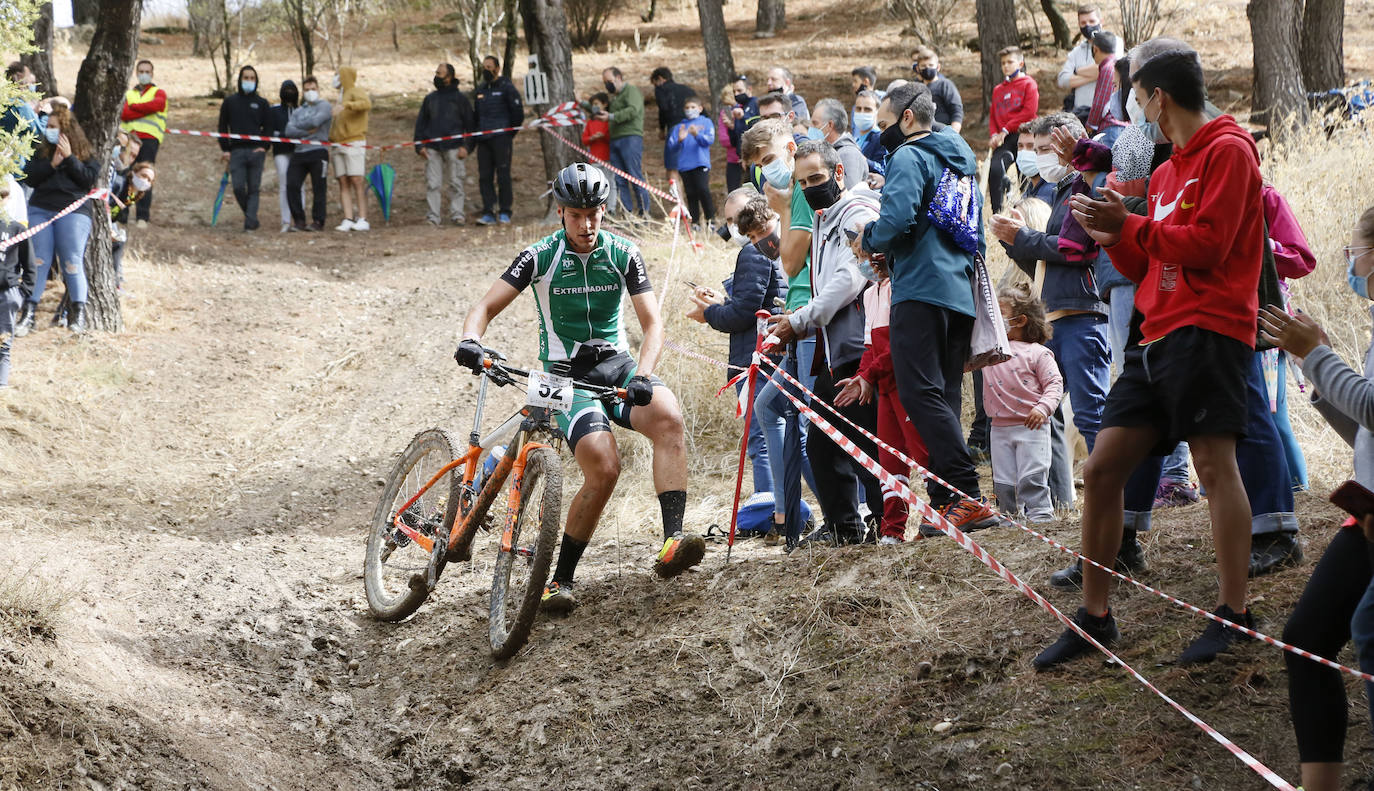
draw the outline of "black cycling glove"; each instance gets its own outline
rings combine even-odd
[[[626,386],[627,398],[633,406],[645,406],[651,402],[653,395],[653,384],[648,377],[641,375],[633,376]]]
[[[482,371],[483,365],[484,349],[478,341],[471,339],[463,339],[458,346],[454,356],[455,362],[476,372]]]

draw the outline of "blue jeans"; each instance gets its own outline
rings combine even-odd
[[[1260,354],[1255,352],[1246,383],[1247,389],[1246,403],[1247,417],[1246,436],[1237,442],[1236,451],[1237,462],[1252,513],[1252,535],[1298,532],[1289,473],[1277,432],[1269,413]],[[1156,456],[1148,458],[1138,466],[1126,485],[1124,504],[1125,528],[1143,531],[1150,529],[1150,514],[1164,459]]]
[[[756,394],[755,414],[765,438],[771,475],[774,486],[775,514],[785,514],[788,535],[798,536],[802,528],[800,516],[801,482],[803,477],[814,493],[816,488],[812,471],[805,451],[806,439],[806,423],[794,406],[780,391],[783,386],[797,396],[796,390],[776,375]],[[799,370],[809,371],[815,348],[814,339],[806,339],[795,343],[795,352],[790,352],[780,367],[809,387],[814,377],[798,375]]]
[[[753,493],[773,492],[773,479],[770,466],[768,449],[756,408],[750,422],[747,454],[752,464]],[[768,380],[762,373],[756,377],[755,397]],[[737,394],[743,391],[747,384],[747,378],[736,384]]]
[[[22,295],[19,287],[15,286],[4,290],[0,290],[0,337],[5,338],[0,343],[0,388],[7,387],[11,364],[11,356],[12,336],[16,314],[22,303]]]
[[[45,289],[50,267],[55,260],[60,262],[60,268],[70,303],[83,305],[87,300],[87,282],[84,270],[84,255],[92,224],[92,218],[84,207],[61,218],[32,237],[30,241],[36,266],[34,290],[27,300],[37,306]],[[29,206],[29,222],[32,227],[51,219],[57,212]]]
[[[1190,483],[1188,465],[1190,450],[1187,442],[1179,442],[1172,452],[1164,459],[1161,474],[1161,479],[1184,483]]]
[[[1094,445],[1111,380],[1111,354],[1107,319],[1099,314],[1076,314],[1052,322],[1053,335],[1046,345],[1054,354],[1072,405],[1073,423],[1083,437],[1090,454]]]
[[[1374,582],[1371,582],[1356,608],[1351,621],[1351,635],[1360,669],[1366,673],[1374,673]],[[1371,720],[1374,720],[1374,683],[1366,682],[1366,688]]]
[[[612,166],[629,174],[640,181],[644,180],[642,164],[643,148],[643,137],[632,135],[610,140],[610,161]],[[616,175],[621,205],[626,212],[633,211],[638,214],[646,214],[650,207],[648,191],[642,186],[630,183],[624,176]]]
[[[1277,411],[1270,413],[1283,445],[1294,491],[1309,489],[1309,481],[1303,452],[1295,437],[1289,417],[1287,398],[1287,377],[1288,355],[1281,352],[1278,357]]]
[[[1112,362],[1119,377],[1124,367],[1124,353],[1128,340],[1131,319],[1134,309],[1134,298],[1136,287],[1132,285],[1111,287],[1108,305],[1109,309],[1108,323]]]

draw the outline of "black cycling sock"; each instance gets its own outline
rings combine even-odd
[[[658,496],[661,507],[665,540],[682,531],[687,495],[685,490],[661,492]]]
[[[571,584],[573,579],[576,567],[588,543],[564,534],[555,571],[552,579],[556,582]]]

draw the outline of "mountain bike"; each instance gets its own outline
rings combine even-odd
[[[393,468],[371,522],[363,574],[369,608],[377,619],[396,623],[412,615],[432,593],[447,563],[471,559],[473,540],[479,530],[495,534],[498,526],[490,510],[504,488],[507,497],[490,594],[489,631],[491,651],[498,660],[511,657],[526,643],[537,612],[559,532],[562,483],[561,451],[564,439],[553,418],[553,412],[571,409],[574,389],[610,404],[626,399],[625,389],[582,383],[554,373],[510,367],[500,353],[485,348],[473,426],[466,451],[459,456],[453,438],[444,429],[432,428],[416,434]],[[500,387],[522,383],[526,389],[526,404],[485,437],[480,434],[489,385]],[[508,436],[505,453],[490,471],[479,477],[489,453]]]

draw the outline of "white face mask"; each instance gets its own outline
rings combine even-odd
[[[311,89],[304,92],[304,99],[306,103],[313,103],[318,101],[320,97],[319,91]]]
[[[1136,99],[1134,90],[1127,91],[1127,98],[1125,104],[1125,109],[1129,122],[1133,125],[1141,125],[1145,121],[1142,109]]]
[[[1040,177],[1048,182],[1057,183],[1066,177],[1070,172],[1070,168],[1060,162],[1057,153],[1047,153],[1037,154],[1037,164]]]
[[[151,182],[145,178],[138,176],[134,176],[131,180],[132,185],[135,190],[139,192],[147,192],[151,187]]]

